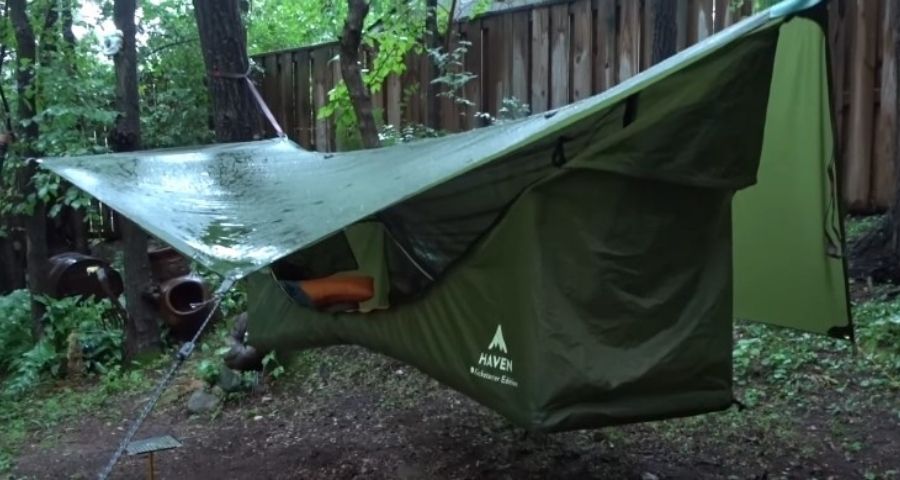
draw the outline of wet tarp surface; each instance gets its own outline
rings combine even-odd
[[[250,308],[249,342],[260,348],[290,349],[346,343],[362,345],[406,361],[527,428],[554,431],[678,416],[724,408],[731,403],[732,320],[736,316],[823,332],[848,325],[838,223],[829,207],[830,139],[823,27],[801,16],[786,22],[762,13],[598,96],[538,117],[447,137],[376,150],[326,155],[304,151],[284,139],[166,151],[48,160],[44,164],[209,268],[231,277],[246,277]],[[301,268],[357,269],[376,279],[379,298],[363,311],[331,313],[297,305],[287,294],[269,266],[293,254]],[[820,308],[798,307],[792,300],[825,302]],[[785,275],[795,260],[801,274]],[[782,202],[795,203],[775,215]]]
[[[647,87],[683,70],[722,49],[735,47],[734,41],[775,22],[761,14],[734,27],[729,33],[711,38],[600,95],[552,112],[503,125],[376,150],[327,154],[305,151],[291,141],[276,139],[253,142],[45,160],[44,165],[142,226],[149,232],[221,274],[240,277],[319,240],[356,221],[498,159],[522,154],[549,142],[554,144],[564,131],[573,127],[590,128],[589,121]],[[715,158],[680,166],[666,155],[630,156],[623,150],[619,156],[595,159],[593,168],[725,187],[749,185],[756,175],[753,167],[720,175]],[[709,86],[698,83],[679,93],[677,101],[709,91]],[[736,60],[721,65],[755,75]]]

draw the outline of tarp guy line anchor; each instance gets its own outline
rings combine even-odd
[[[98,474],[98,479],[103,480],[107,479],[120,458],[126,450],[132,439],[158,402],[168,385],[172,380],[179,369],[193,352],[197,341],[208,325],[221,303],[223,296],[236,284],[236,279],[227,276],[214,293],[213,306],[192,339],[182,345],[177,353],[176,358],[156,387],[147,403],[125,435],[118,448],[102,471]]]

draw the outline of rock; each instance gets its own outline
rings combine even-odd
[[[216,384],[224,391],[230,393],[240,391],[244,389],[244,387],[241,375],[229,368],[222,368],[220,371],[219,377]]]
[[[226,396],[226,392],[220,387],[217,385],[211,388],[210,391],[213,395],[219,398],[220,400],[224,400]]]
[[[641,476],[641,480],[659,480],[658,476],[652,473],[648,472],[644,472]]]
[[[210,412],[214,410],[218,407],[220,401],[219,398],[212,394],[201,390],[196,390],[190,397],[187,404],[188,411],[192,414],[196,414]]]

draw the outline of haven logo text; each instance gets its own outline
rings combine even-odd
[[[470,373],[485,380],[491,381],[512,387],[517,387],[519,383],[512,378],[513,370],[513,362],[509,355],[508,348],[505,341],[502,330],[502,326],[498,325],[495,333],[486,350],[480,353],[477,361],[477,365],[470,366]]]

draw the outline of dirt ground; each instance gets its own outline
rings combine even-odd
[[[157,455],[158,479],[551,479],[753,479],[786,478],[811,479],[900,478],[900,410],[891,397],[847,402],[825,382],[819,395],[813,395],[789,412],[780,403],[693,417],[598,430],[549,435],[527,435],[488,410],[399,363],[349,346],[316,352],[315,367],[294,373],[290,381],[279,381],[229,401],[215,415],[188,415],[183,399],[192,386],[185,375],[136,438],[170,434],[182,441],[184,447]],[[108,408],[72,421],[51,438],[32,438],[17,460],[13,478],[94,478],[124,433],[128,421],[145,398],[112,399]],[[145,458],[124,458],[112,478],[146,478]],[[335,365],[356,365],[352,368],[331,368]]]

